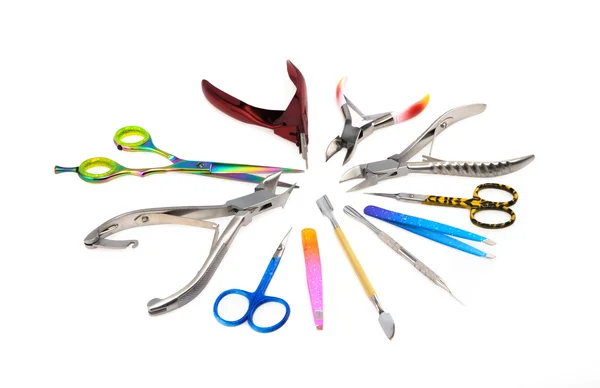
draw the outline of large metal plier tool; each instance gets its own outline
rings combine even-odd
[[[281,171],[268,176],[259,184],[255,188],[253,193],[227,201],[226,204],[213,206],[195,206],[152,208],[133,211],[120,215],[103,223],[88,234],[84,241],[85,246],[89,248],[111,248],[124,249],[130,246],[134,248],[138,245],[138,240],[112,240],[107,237],[124,230],[142,226],[169,224],[178,224],[213,229],[215,232],[210,252],[202,267],[193,279],[180,290],[165,298],[155,298],[149,301],[147,305],[149,314],[155,315],[172,311],[187,304],[201,293],[209,282],[220,264],[241,227],[250,223],[254,216],[275,208],[284,207],[295,185],[278,195],[275,192]],[[217,224],[205,220],[209,219],[225,217],[234,216],[220,236]]]
[[[416,139],[403,152],[391,156],[386,159],[356,166],[351,168],[342,175],[340,182],[361,178],[365,179],[347,191],[354,191],[375,185],[380,181],[393,178],[405,176],[411,173],[418,173],[475,177],[493,177],[508,174],[522,169],[534,160],[535,156],[531,155],[506,160],[485,162],[457,161],[446,161],[424,155],[421,162],[409,162],[409,160],[422,150],[425,146],[431,143],[430,154],[435,137],[453,124],[465,119],[482,113],[486,108],[486,104],[472,104],[458,107],[447,111],[436,120]]]

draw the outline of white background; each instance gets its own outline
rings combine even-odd
[[[45,386],[79,387],[136,386],[280,386],[541,387],[600,387],[598,250],[594,240],[598,232],[597,161],[599,76],[597,11],[583,2],[504,2],[493,5],[482,2],[305,2],[182,2],[130,1],[86,3],[20,1],[0,4],[0,127],[2,131],[2,197],[0,385],[6,387]],[[200,91],[203,78],[246,102],[265,108],[284,109],[295,90],[286,73],[285,60],[290,59],[306,77],[309,99],[310,169],[302,175],[284,175],[284,181],[300,184],[285,208],[267,212],[242,229],[212,281],[201,295],[183,308],[157,318],[147,315],[146,301],[168,295],[191,279],[206,257],[211,232],[195,228],[172,226],[133,229],[114,237],[140,239],[137,250],[86,250],[82,239],[101,222],[124,212],[145,207],[218,204],[253,191],[253,185],[182,174],[121,178],[103,185],[86,184],[74,174],[54,175],[53,165],[74,166],[91,156],[108,156],[131,168],[166,164],[158,155],[119,152],[111,141],[116,130],[129,124],[147,128],[158,146],[183,158],[305,168],[295,146],[264,129],[233,120],[211,106]],[[515,226],[495,232],[471,226],[466,210],[424,206],[344,192],[357,182],[336,183],[345,169],[400,152],[433,121],[448,109],[471,103],[487,103],[487,111],[453,126],[436,140],[432,156],[449,160],[500,160],[534,153],[537,160],[520,172],[490,180],[515,186],[520,195]],[[482,246],[498,258],[485,261],[375,220],[377,224],[438,273],[467,307],[462,307],[379,241],[373,233],[341,212],[345,204],[360,210],[370,204],[450,224],[496,239],[496,247]],[[232,286],[253,291],[285,231],[293,226],[292,238],[267,293],[287,299],[293,311],[287,324],[274,334],[257,334],[246,325],[234,328],[219,325],[211,313],[215,297]],[[325,165],[324,148],[342,130],[343,120],[335,102],[335,87],[341,76],[348,76],[347,95],[366,113],[403,109],[430,92],[432,101],[423,113],[409,122],[379,131],[363,142],[349,165],[342,167],[343,151]],[[327,220],[320,213],[314,201],[328,193],[337,218],[396,325],[396,338],[388,342]],[[314,329],[306,284],[300,233],[306,226],[317,229],[323,267],[325,326],[321,333]],[[377,184],[375,191],[470,196],[474,187],[487,179],[414,175]],[[229,219],[218,219],[222,230]]]

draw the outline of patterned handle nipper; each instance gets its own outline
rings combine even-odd
[[[508,174],[517,170],[517,164],[509,160],[504,161],[490,162],[461,162],[449,161],[429,162],[431,166],[431,172],[435,174],[459,176],[478,177],[494,177]]]

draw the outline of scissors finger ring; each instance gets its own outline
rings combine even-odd
[[[279,329],[285,324],[290,314],[290,306],[286,301],[280,298],[271,296],[266,296],[265,292],[279,264],[287,243],[291,229],[290,229],[277,248],[255,292],[250,292],[239,289],[230,289],[223,292],[216,298],[213,308],[214,315],[218,322],[226,326],[238,326],[247,321],[250,327],[254,330],[261,333],[268,333]],[[234,320],[227,320],[221,317],[219,313],[219,305],[226,296],[235,294],[245,297],[248,301],[248,308],[241,318]],[[254,315],[258,308],[267,303],[277,303],[282,305],[285,309],[285,313],[282,319],[277,323],[268,327],[257,326],[254,321]]]

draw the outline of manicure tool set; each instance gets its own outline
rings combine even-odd
[[[141,226],[176,224],[203,228],[213,231],[213,239],[206,258],[200,269],[187,284],[167,297],[151,299],[146,305],[149,315],[163,314],[185,306],[205,290],[240,230],[252,221],[253,217],[273,209],[284,208],[292,192],[300,186],[280,181],[281,174],[305,172],[300,169],[182,159],[156,147],[149,133],[139,126],[126,126],[117,131],[112,139],[118,150],[130,152],[148,152],[157,154],[169,160],[170,165],[147,168],[128,168],[106,157],[94,157],[86,160],[76,167],[54,167],[55,174],[74,172],[87,183],[104,183],[126,174],[140,177],[169,172],[178,172],[252,183],[256,185],[253,192],[218,205],[199,205],[151,208],[131,211],[105,221],[85,236],[84,245],[88,248],[124,249],[138,246],[138,240],[117,240],[109,237],[122,231]],[[338,259],[340,253],[320,250],[316,229],[309,226],[295,233],[292,226],[278,245],[256,290],[252,292],[234,288],[221,292],[214,300],[213,315],[217,322],[230,327],[246,324],[257,333],[271,333],[283,327],[291,316],[291,307],[285,299],[266,295],[267,289],[276,272],[290,239],[301,240],[308,299],[304,308],[306,314],[310,309],[314,326],[319,331],[324,330],[324,304],[323,279],[328,261]],[[473,104],[455,107],[439,117],[402,152],[381,160],[355,166],[342,175],[340,183],[359,178],[364,179],[347,191],[356,191],[376,185],[380,181],[415,173],[484,178],[503,176],[521,170],[535,159],[534,155],[488,162],[447,161],[431,157],[431,150],[436,137],[454,123],[481,113],[486,109],[486,104]],[[384,243],[438,287],[462,304],[443,279],[407,249],[369,219],[374,219],[468,254],[489,259],[496,257],[460,240],[496,245],[490,238],[440,222],[405,214],[373,205],[365,206],[363,214],[347,204],[342,212],[369,229]],[[297,90],[284,111],[254,107],[222,91],[206,80],[202,80],[202,90],[208,102],[222,112],[242,122],[272,129],[276,135],[294,143],[308,168],[308,109],[306,81],[297,67],[287,60],[287,73]],[[477,185],[471,198],[405,193],[364,193],[375,196],[428,205],[463,208],[469,210],[471,223],[478,228],[501,230],[513,225],[517,217],[511,207],[517,203],[518,195],[515,189],[504,184],[487,182]],[[403,111],[364,115],[345,94],[346,76],[337,85],[335,97],[344,119],[343,133],[334,138],[326,148],[326,162],[342,149],[346,149],[343,166],[355,155],[358,144],[378,129],[409,121],[424,111],[429,102],[429,94]],[[318,209],[331,223],[338,242],[368,298],[377,311],[379,323],[386,337],[391,340],[395,333],[395,324],[391,314],[385,310],[372,284],[334,215],[334,207],[326,194],[315,200]],[[265,326],[254,321],[257,310],[265,304],[277,304],[283,307],[283,317],[274,324]],[[245,297],[249,303],[245,312],[232,320],[222,314],[222,302],[230,295]],[[478,213],[487,210],[505,213],[510,219],[500,223],[486,223],[476,217]],[[490,201],[482,198],[479,192],[488,189],[504,191],[513,196],[509,201]],[[409,161],[430,143],[430,153],[420,161]],[[224,231],[210,219],[231,217]],[[300,252],[288,253],[286,261],[300,260]],[[376,265],[385,266],[385,260],[364,255]],[[355,124],[352,113],[359,116],[360,124]],[[284,188],[278,195],[277,188]]]

